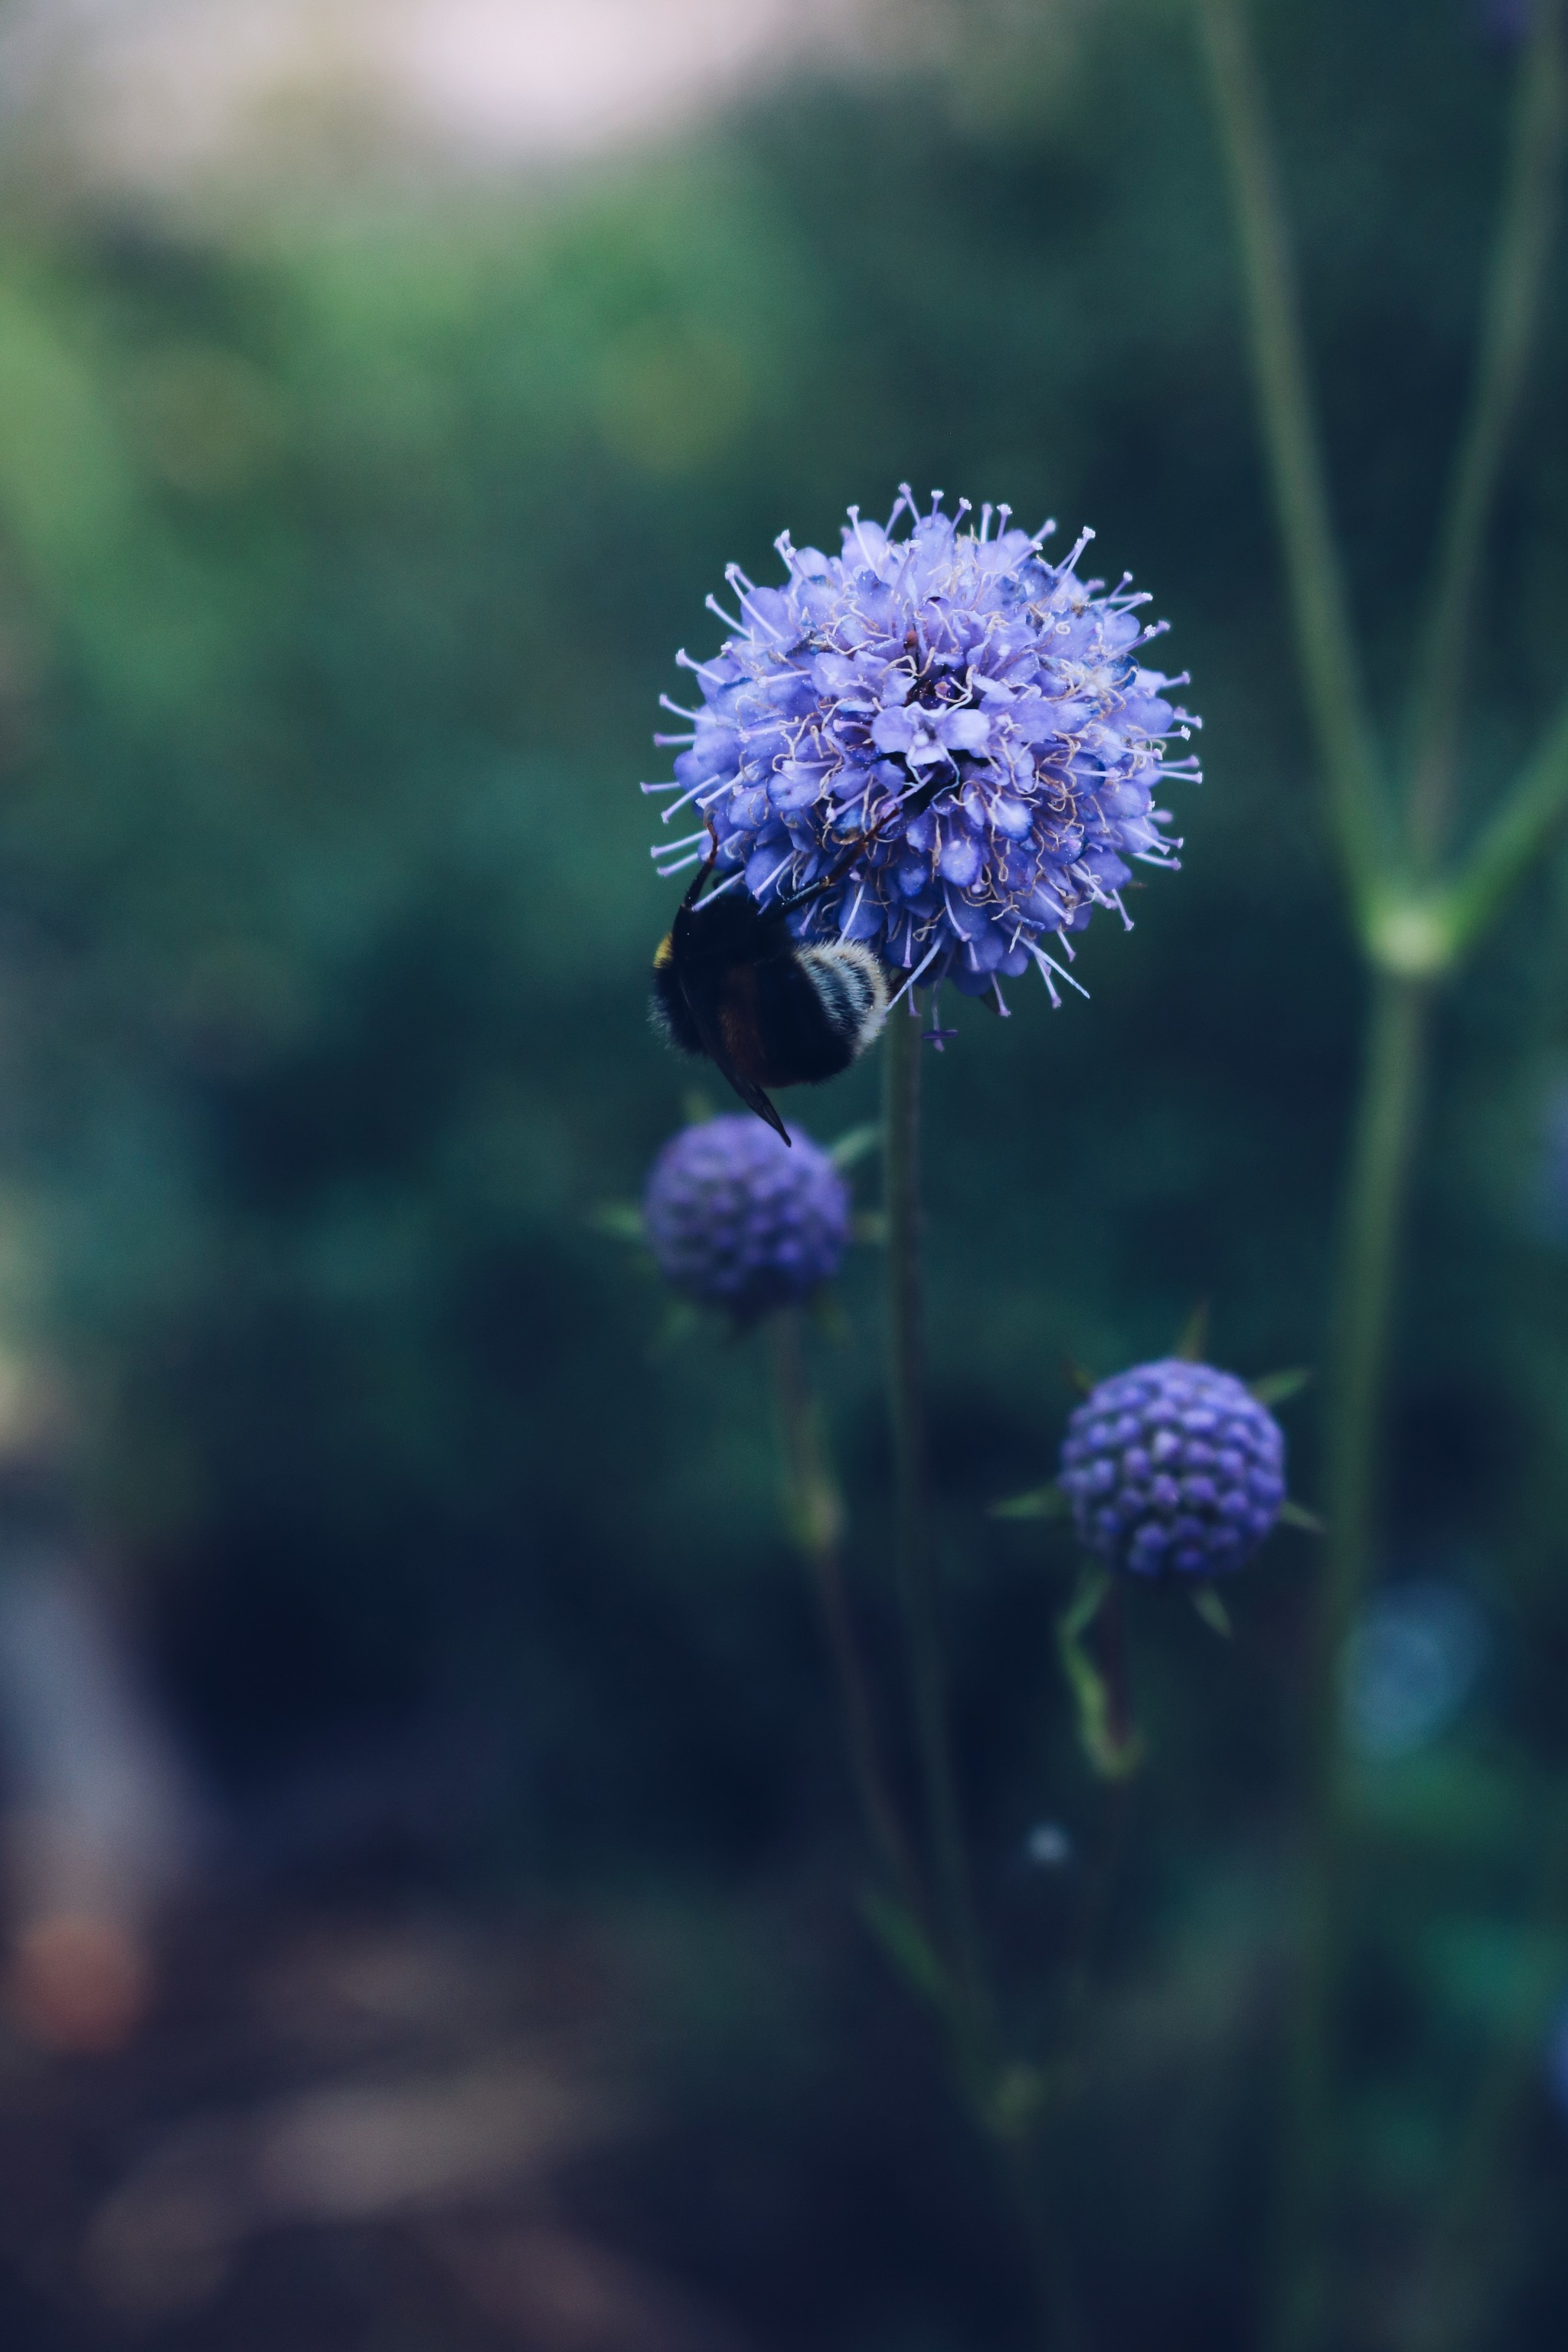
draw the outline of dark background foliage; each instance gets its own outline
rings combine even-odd
[[[1250,413],[1226,218],[1184,10],[1082,4],[1034,30],[984,9],[943,72],[797,84],[677,145],[552,184],[259,205],[236,219],[57,206],[14,184],[0,244],[0,473],[5,775],[0,800],[0,1115],[14,1316],[67,1360],[93,1407],[90,1515],[129,1582],[172,1714],[254,1851],[474,1904],[582,1906],[650,1958],[679,2165],[622,2195],[624,2225],[728,2297],[765,2344],[952,2347],[1016,2340],[1012,2263],[971,2149],[848,1916],[857,1867],[815,1627],[779,1513],[758,1350],[702,1334],[668,1344],[656,1285],[589,1213],[634,1195],[688,1083],[646,1033],[643,971],[674,893],[650,877],[649,733],[676,647],[714,641],[701,602],[731,557],[768,577],[776,530],[826,543],[849,499],[884,511],[900,478],[1097,528],[1096,562],[1152,589],[1205,727],[1205,784],[1178,792],[1186,866],[1139,894],[1132,936],[1097,918],[1079,963],[1091,1003],[1016,992],[1006,1025],[973,1005],[929,1078],[933,1427],[957,1718],[987,1895],[1020,1986],[1060,1947],[1064,1894],[1018,1858],[1042,1816],[1092,1845],[1098,1799],[1071,1746],[1049,1633],[1071,1561],[1060,1537],[987,1520],[987,1503],[1047,1474],[1070,1397],[1065,1357],[1103,1370],[1160,1350],[1206,1297],[1215,1359],[1247,1375],[1317,1360],[1361,993],[1321,825]],[[1534,1843],[1563,1758],[1564,1272],[1534,1213],[1543,1114],[1562,1052],[1564,886],[1539,879],[1448,1006],[1411,1230],[1391,1437],[1388,1574],[1456,1580],[1486,1613],[1492,1663],[1468,1716],[1419,1756],[1367,1771],[1370,1931],[1357,1976],[1356,2182],[1394,2238],[1419,2210],[1522,1950]],[[1258,2260],[1293,1688],[1311,1544],[1280,1535],[1238,1596],[1233,1648],[1152,1596],[1133,1632],[1153,1760],[1137,1795],[1088,2101],[1063,2168],[1105,2344],[1243,2346]],[[1463,400],[1508,100],[1508,62],[1460,5],[1279,5],[1263,22],[1348,564],[1390,740],[1444,467]],[[1481,807],[1562,687],[1568,627],[1562,259],[1477,625],[1470,774]],[[851,1566],[868,1637],[889,1657],[876,1255],[860,1252],[816,1355],[851,1507]],[[1543,2226],[1524,2242],[1498,2341],[1546,2345],[1562,2243]],[[1563,2195],[1563,2139],[1543,2100],[1531,2125],[1526,2215]],[[870,1066],[800,1108],[825,1138],[873,1112]],[[1295,1490],[1314,1496],[1312,1394],[1288,1412]]]

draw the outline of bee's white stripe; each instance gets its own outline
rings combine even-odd
[[[854,1055],[863,1052],[879,1032],[886,1016],[888,995],[886,977],[876,957],[859,943],[840,941],[802,950],[798,959],[836,1034],[852,1041]]]

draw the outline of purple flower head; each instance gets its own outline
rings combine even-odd
[[[672,783],[644,787],[678,793],[664,820],[688,806],[705,828],[655,850],[667,875],[697,862],[715,840],[720,887],[742,885],[761,906],[841,872],[842,879],[792,919],[797,933],[863,941],[889,965],[976,996],[1037,965],[1055,1003],[1063,953],[1099,904],[1118,909],[1134,863],[1173,868],[1178,846],[1154,798],[1165,776],[1197,777],[1194,759],[1166,760],[1167,739],[1197,724],[1165,695],[1184,681],[1146,666],[1145,649],[1164,625],[1144,626],[1126,579],[1110,593],[1077,573],[1089,532],[1055,565],[1041,551],[1050,523],[1032,537],[986,505],[975,528],[939,510],[919,515],[906,485],[884,529],[851,509],[838,556],[776,541],[788,575],[782,587],[757,587],[733,564],[727,572],[740,617],[708,601],[731,632],[711,660],[678,656],[697,678],[701,702],[686,711],[691,732],[655,740],[681,746]]]
[[[1273,1417],[1235,1376],[1201,1363],[1166,1358],[1101,1381],[1071,1416],[1061,1458],[1060,1483],[1071,1500],[1078,1533],[1086,1547],[1110,1565],[1150,1576],[1165,1570],[1206,1577],[1241,1568],[1272,1528],[1285,1496],[1283,1434]]]
[[[850,1239],[850,1199],[847,1186],[828,1155],[795,1127],[789,1147],[770,1129],[750,1114],[721,1117],[685,1128],[663,1147],[649,1174],[643,1202],[644,1231],[660,1271],[673,1286],[701,1305],[722,1308],[742,1324],[805,1298],[836,1275]]]

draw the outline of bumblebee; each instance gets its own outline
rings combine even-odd
[[[789,932],[787,918],[842,880],[847,866],[804,892],[763,908],[743,891],[700,899],[718,857],[717,842],[692,882],[654,957],[651,1012],[655,1024],[677,1050],[710,1059],[741,1099],[789,1143],[788,1130],[764,1088],[823,1081],[842,1072],[874,1041],[889,1007],[888,978],[876,956],[861,944],[841,940],[805,945]]]

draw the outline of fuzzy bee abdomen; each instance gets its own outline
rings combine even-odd
[[[726,978],[720,1022],[727,1050],[738,1068],[762,1087],[781,1087],[826,1080],[846,1070],[882,1026],[888,991],[879,968],[867,951],[833,947],[805,950],[787,958],[733,970]]]

